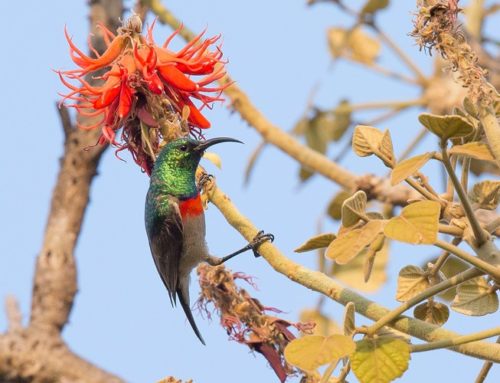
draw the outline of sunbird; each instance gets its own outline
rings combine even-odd
[[[212,265],[218,265],[245,251],[252,249],[257,257],[257,248],[262,242],[275,239],[272,234],[265,234],[261,231],[248,245],[237,251],[222,258],[210,255],[205,238],[206,231],[204,211],[195,177],[196,170],[205,151],[210,146],[224,142],[242,142],[232,138],[222,137],[201,141],[186,137],[174,140],[165,145],[156,159],[150,179],[150,184],[145,203],[145,224],[150,248],[156,268],[168,292],[171,303],[175,306],[177,297],[196,336],[204,345],[205,343],[195,322],[190,307],[189,291],[190,273],[200,262],[206,262]]]

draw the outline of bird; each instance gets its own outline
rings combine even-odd
[[[252,241],[240,250],[221,258],[210,255],[205,237],[206,232],[204,211],[195,175],[200,161],[206,149],[213,145],[225,142],[243,143],[241,141],[227,137],[219,137],[201,141],[188,137],[183,137],[171,141],[162,148],[154,164],[145,203],[145,225],[151,253],[157,270],[168,292],[171,304],[175,307],[177,297],[194,332],[204,346],[205,342],[195,322],[190,306],[189,293],[190,273],[200,262],[206,262],[212,265],[219,265],[245,251],[253,249],[255,257],[259,256],[256,250],[261,243],[268,240],[273,241],[275,236],[260,231]]]

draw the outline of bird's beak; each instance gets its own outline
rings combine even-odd
[[[231,142],[244,143],[240,141],[232,138],[226,137],[216,137],[218,138],[213,138],[199,143],[194,149],[194,151],[199,152],[203,152],[209,147],[213,145],[225,142]]]

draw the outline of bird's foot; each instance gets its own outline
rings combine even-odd
[[[253,253],[256,258],[262,256],[258,253],[258,249],[261,244],[267,241],[271,242],[271,244],[274,240],[274,235],[269,233],[266,233],[262,230],[257,233],[257,235],[250,242],[248,246],[252,249]]]
[[[199,179],[198,184],[198,191],[201,192],[203,191],[206,186],[208,186],[209,183],[213,182],[214,176],[210,174],[206,173],[203,173]]]

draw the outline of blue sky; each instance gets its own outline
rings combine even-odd
[[[243,383],[278,381],[261,356],[228,339],[215,317],[211,322],[195,316],[208,347],[201,346],[189,327],[180,308],[172,309],[150,255],[143,223],[143,209],[148,180],[129,157],[122,163],[109,149],[103,158],[91,192],[91,199],[76,252],[79,275],[79,290],[71,317],[63,334],[71,349],[131,382],[152,382],[168,375],[197,382],[236,381]],[[56,110],[57,92],[64,90],[52,69],[72,69],[63,32],[65,24],[79,46],[84,46],[88,31],[86,1],[58,1],[44,2],[29,0],[23,3],[25,11],[21,16],[15,2],[4,3],[4,59],[0,61],[1,78],[0,112],[3,117],[3,160],[0,164],[0,301],[9,293],[19,298],[24,316],[28,316],[35,257],[40,248],[52,189],[62,151],[62,132]],[[317,105],[330,108],[345,96],[353,102],[418,98],[418,89],[367,72],[357,64],[339,62],[332,68],[326,41],[326,30],[333,25],[349,26],[352,21],[329,5],[305,6],[306,0],[284,2],[215,0],[207,1],[168,1],[170,8],[195,32],[207,27],[210,35],[222,33],[229,72],[262,112],[274,123],[288,131],[300,117],[312,87],[319,80],[323,82],[315,98]],[[221,145],[214,150],[222,157],[223,171],[206,165],[217,178],[218,183],[244,214],[260,227],[276,236],[276,245],[293,260],[310,267],[316,267],[315,253],[294,254],[292,249],[315,233],[317,220],[338,187],[317,175],[304,185],[299,185],[297,164],[277,149],[267,148],[259,159],[249,186],[243,187],[243,172],[249,156],[260,140],[259,135],[236,114],[229,112],[226,103],[208,114],[213,126],[209,136],[229,136],[245,141],[245,146]],[[233,259],[227,267],[255,276],[260,291],[251,292],[266,305],[280,308],[287,319],[296,320],[301,309],[316,305],[318,294],[294,284],[249,253]],[[437,381],[449,375],[451,366],[456,381],[473,381],[483,362],[448,351],[413,354],[410,368],[401,380],[407,382]],[[393,1],[390,9],[380,15],[380,23],[427,74],[432,72],[432,59],[420,52],[409,35],[414,2]],[[394,295],[397,272],[405,264],[420,264],[436,251],[430,248],[395,245],[392,250],[388,284],[371,297],[389,307],[396,307]],[[207,211],[208,243],[213,254],[224,255],[244,245],[244,240],[224,220],[215,208]],[[390,129],[399,153],[419,128],[414,111],[378,126]],[[498,313],[483,318],[465,318],[453,311],[447,327],[465,333],[498,325]],[[374,158],[359,159],[350,153],[342,164],[355,173],[386,173],[385,167]],[[379,62],[405,72],[404,66],[389,52]],[[324,311],[340,321],[343,307],[331,301]],[[169,28],[157,24],[156,37],[167,37],[171,32]],[[487,381],[499,381],[500,371],[495,365]],[[439,173],[429,167],[435,186],[440,187]],[[192,280],[192,301],[197,296],[197,283]],[[424,151],[433,141],[428,139],[417,150]],[[0,316],[0,328],[6,328],[4,312]],[[499,33],[498,24],[489,27],[494,35]],[[342,145],[329,148],[332,157]],[[325,230],[336,227],[329,221]]]

